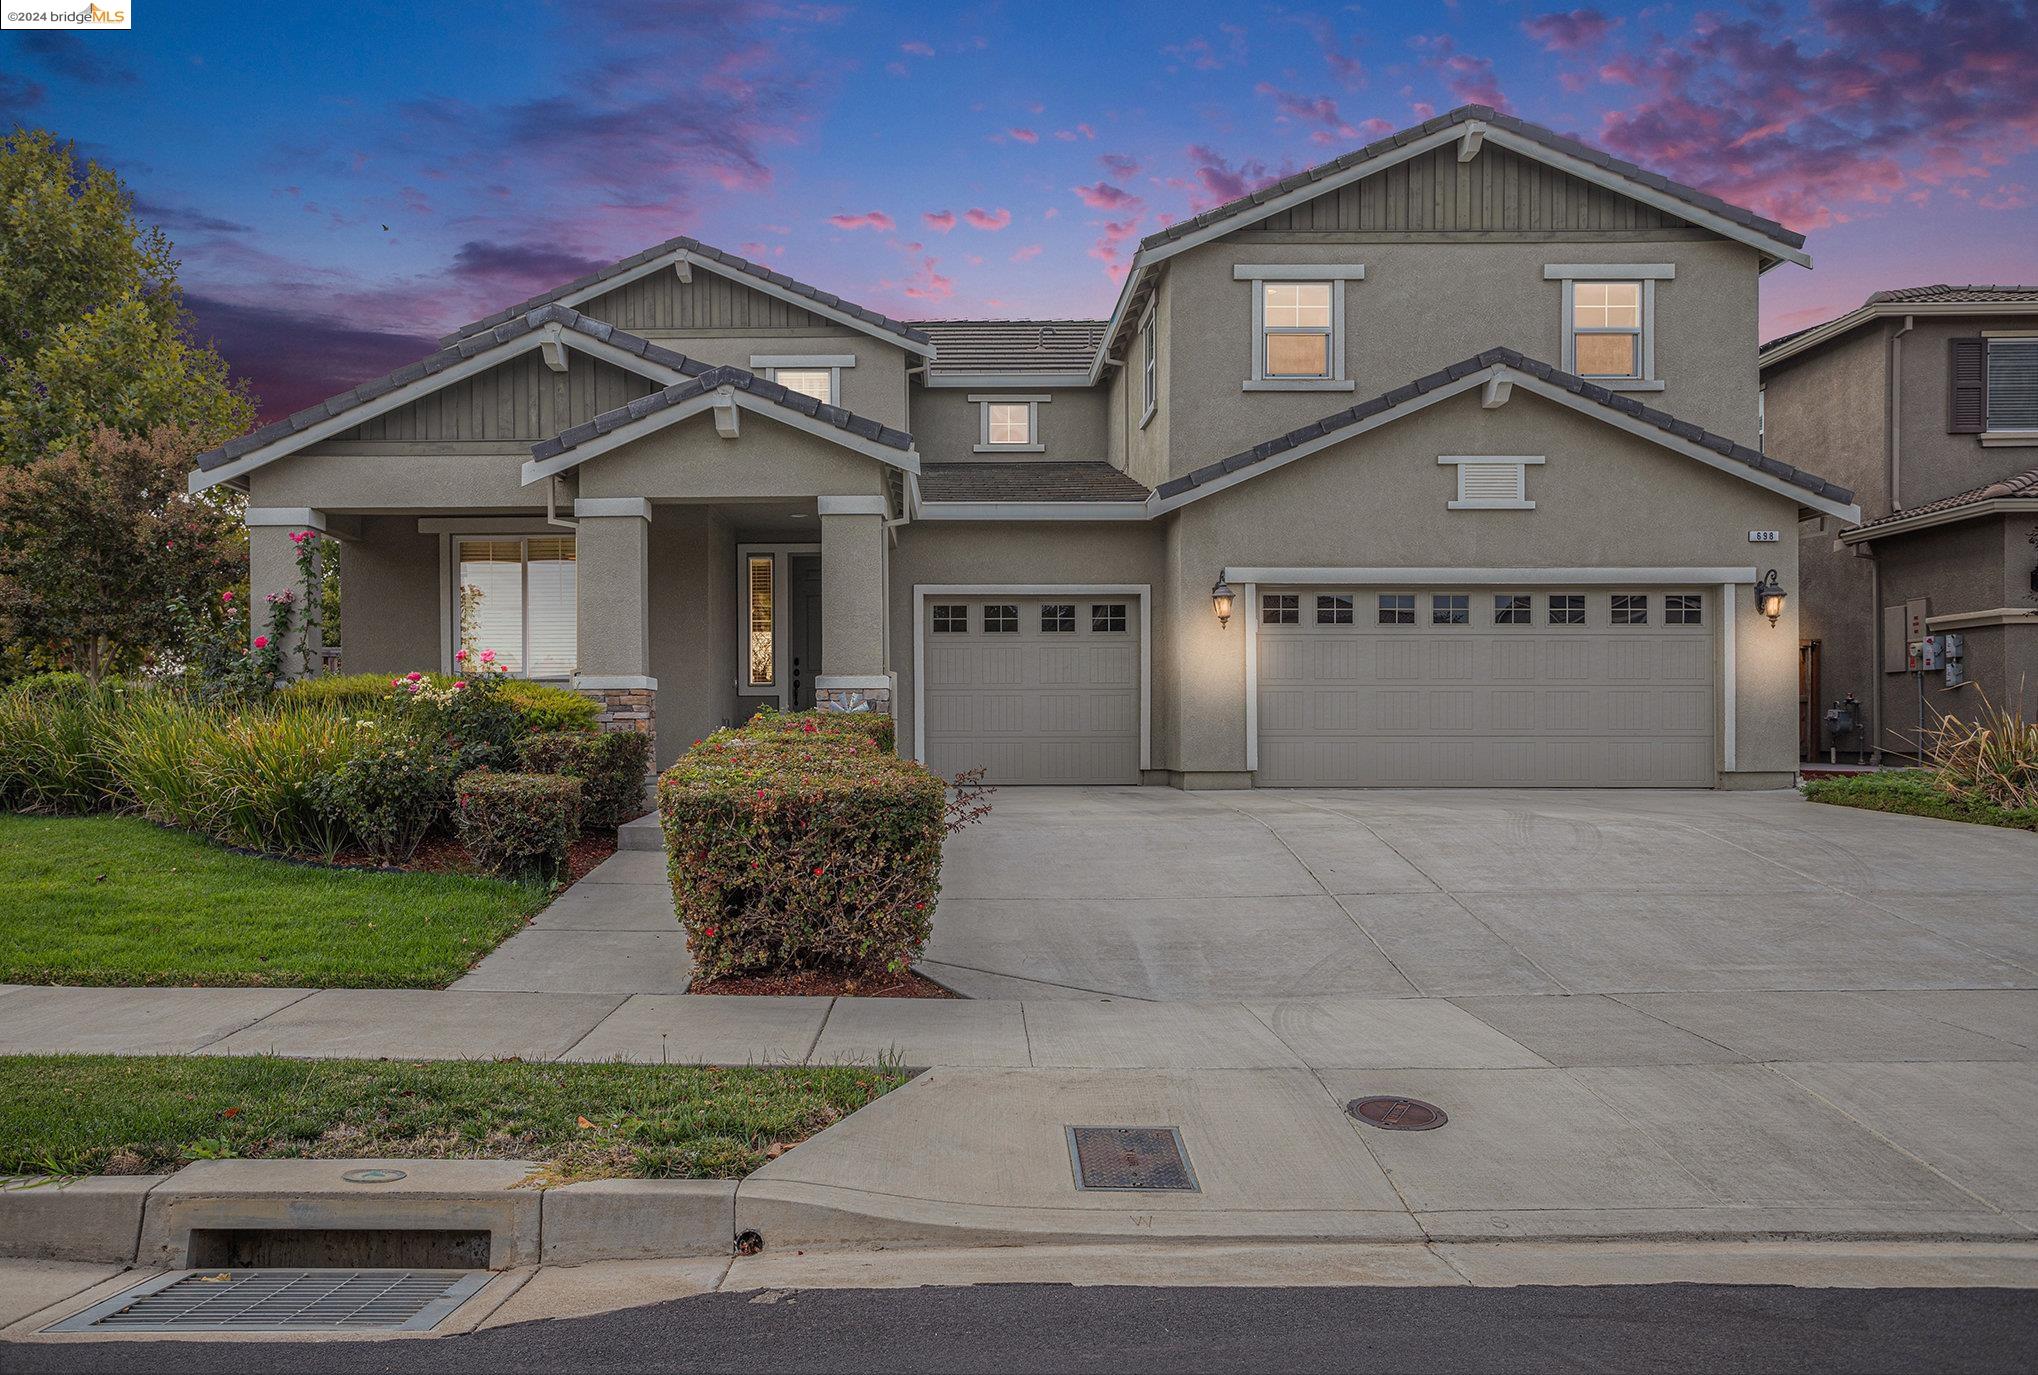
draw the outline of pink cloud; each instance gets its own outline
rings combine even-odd
[[[954,280],[938,272],[938,260],[930,255],[920,259],[912,278],[900,285],[903,296],[916,300],[944,300],[954,296]]]
[[[1101,233],[1088,250],[1088,255],[1102,263],[1110,276],[1115,280],[1122,277],[1129,265],[1124,256],[1123,247],[1127,242],[1137,238],[1142,218],[1135,215],[1122,220],[1100,222]]]
[[[1139,173],[1141,165],[1137,160],[1129,156],[1113,153],[1106,153],[1099,156],[1098,160],[1100,165],[1113,176],[1123,180],[1131,178]]]
[[[1556,12],[1533,16],[1521,24],[1523,31],[1542,46],[1545,51],[1571,53],[1599,44],[1618,22],[1591,8],[1580,8],[1564,12]]]
[[[931,45],[923,41],[907,41],[899,45],[899,50],[903,53],[913,56],[928,58],[935,56],[935,50]]]
[[[871,229],[889,232],[896,229],[896,223],[887,213],[875,210],[861,214],[837,213],[827,217],[827,222],[840,229],[847,230]]]
[[[963,218],[971,227],[988,232],[1001,231],[1011,223],[1012,216],[1008,209],[1000,208],[990,211],[972,207],[965,211]]]
[[[1039,244],[1031,244],[1015,250],[1011,255],[1010,260],[1014,262],[1027,262],[1039,257],[1043,250],[1043,246]]]
[[[1008,136],[1015,140],[1029,145],[1038,143],[1039,139],[1038,133],[1031,129],[1020,127],[1013,127],[1007,130]]]
[[[1353,89],[1365,84],[1366,72],[1360,60],[1344,52],[1334,26],[1327,18],[1313,15],[1295,16],[1294,22],[1303,27],[1316,45],[1326,65],[1341,85],[1348,89]]]
[[[1093,185],[1071,187],[1072,192],[1089,208],[1106,211],[1117,211],[1129,206],[1141,205],[1140,198],[1119,186],[1101,180]]]
[[[1168,185],[1188,193],[1192,210],[1198,212],[1237,198],[1288,175],[1296,169],[1285,162],[1277,169],[1271,169],[1258,160],[1247,160],[1235,165],[1207,146],[1191,145],[1185,152],[1192,166],[1189,179],[1169,178]]]
[[[1178,67],[1187,66],[1197,70],[1216,70],[1243,63],[1247,56],[1247,32],[1243,27],[1231,24],[1219,24],[1220,39],[1215,43],[1201,35],[1182,43],[1163,47],[1162,52]]]
[[[922,212],[922,218],[926,225],[937,232],[946,233],[953,229],[958,219],[953,210],[944,210],[938,211]]]

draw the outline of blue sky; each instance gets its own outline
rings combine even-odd
[[[136,0],[131,32],[0,35],[0,119],[48,128],[118,169],[177,242],[195,315],[274,414],[306,404],[425,352],[440,332],[678,232],[697,236],[894,315],[911,317],[1105,314],[1137,237],[1214,203],[1463,102],[1493,103],[1782,220],[1809,235],[1817,269],[1778,268],[1764,279],[1765,335],[1849,310],[1872,290],[1927,281],[2038,281],[2038,19],[2029,0],[1971,0],[1939,6],[1866,0],[1567,6],[1498,0],[1302,7],[1180,0],[1167,6],[675,3],[246,5]]]

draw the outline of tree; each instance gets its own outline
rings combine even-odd
[[[101,426],[80,444],[0,471],[0,630],[10,641],[27,647],[48,665],[75,668],[94,678],[149,666],[166,650],[220,619],[222,591],[235,585],[243,574],[244,542],[237,518],[213,501],[186,493],[184,482],[199,442],[192,431],[163,426],[139,437]]]

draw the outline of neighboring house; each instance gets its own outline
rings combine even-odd
[[[1756,583],[1771,566],[1794,588],[1800,515],[1858,520],[1851,492],[1757,450],[1757,283],[1769,266],[1810,261],[1785,227],[1506,114],[1466,106],[1164,230],[1142,242],[1109,321],[897,321],[689,239],[675,239],[459,331],[432,357],[203,456],[192,483],[245,489],[257,594],[292,578],[288,530],[310,524],[341,538],[350,670],[449,666],[458,645],[494,648],[523,673],[577,680],[621,727],[656,728],[661,763],[706,731],[765,704],[893,708],[902,751],[946,773],[981,764],[1003,782],[1252,785],[1786,786],[1794,776],[1796,597],[1764,616]]]
[[[1972,711],[1981,693],[1997,705],[2038,704],[2038,487],[2038,286],[1931,286],[1876,292],[1857,311],[1768,343],[1761,352],[1766,446],[1851,487],[1866,519],[1858,524],[1810,513],[1801,530],[1802,755],[1854,759],[1916,752],[1921,705],[1928,730],[1940,714]],[[1908,649],[1923,634],[1960,635],[1966,685],[1948,688],[1944,671],[1909,672]],[[1850,693],[1860,700],[1856,729],[1836,736],[1824,725],[1824,710]]]

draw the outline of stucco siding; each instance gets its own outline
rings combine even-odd
[[[567,348],[568,370],[557,373],[546,365],[537,350],[526,351],[485,372],[451,384],[403,406],[374,417],[335,437],[336,442],[516,440],[532,443],[652,392],[663,385],[655,380]]]
[[[450,453],[416,454],[301,452],[277,460],[249,474],[250,506],[311,507],[339,512],[394,513],[402,511],[468,514],[508,511],[540,513],[544,504],[544,485],[524,486],[520,467],[529,457],[529,449],[513,448],[501,453]]]
[[[1948,340],[1955,337],[1975,338],[1990,330],[2032,330],[2035,322],[2029,315],[2012,317],[1921,317],[1902,342],[1901,369],[1903,387],[1897,496],[1905,508],[1953,495],[2038,464],[2038,447],[1983,447],[1978,435],[1948,433]]]
[[[1107,386],[1049,389],[1021,384],[1010,388],[920,388],[914,396],[910,431],[922,458],[933,463],[978,460],[1107,461],[1111,455],[1107,424],[1108,396]],[[1015,395],[1047,395],[1053,399],[1037,406],[1038,438],[1044,449],[1039,453],[974,453],[981,436],[981,405],[968,399],[972,395],[999,395],[1002,391]]]
[[[907,367],[910,360],[905,351],[875,338],[830,324],[825,332],[768,335],[751,333],[652,335],[663,345],[707,364],[752,368],[752,358],[774,356],[854,356],[855,364],[840,371],[838,403],[845,409],[895,428],[910,431]]]
[[[700,500],[881,494],[885,467],[878,459],[845,449],[833,441],[792,428],[762,413],[740,410],[738,438],[723,439],[709,414],[699,414],[650,432],[615,449],[590,458],[578,468],[581,497],[641,497],[657,500]]]
[[[340,556],[343,667],[348,673],[401,673],[411,671],[435,671],[441,666],[441,541],[437,535],[419,534],[415,517],[369,517],[362,522],[359,539],[346,541]]]
[[[650,668],[659,685],[656,708],[658,766],[668,767],[692,742],[720,726],[744,719],[754,702],[738,704],[736,689],[736,539],[720,512],[700,507],[663,506],[655,508],[649,534]]]

